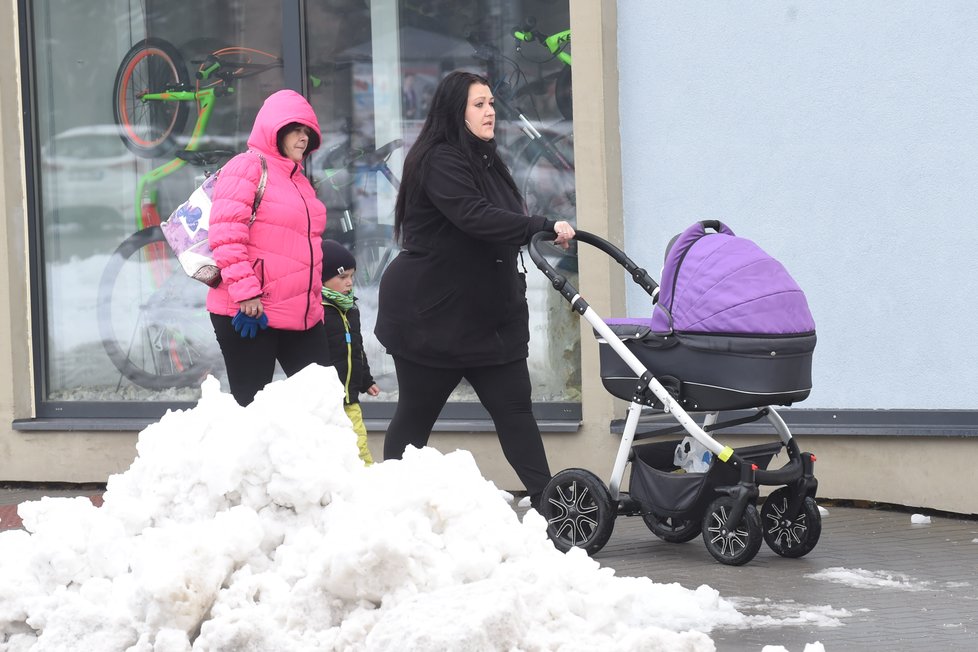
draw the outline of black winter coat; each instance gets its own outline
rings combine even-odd
[[[324,319],[331,361],[339,376],[340,381],[346,389],[346,404],[359,403],[359,394],[364,392],[375,383],[363,348],[359,308],[355,305],[345,313],[346,323],[342,310],[328,300],[323,300]],[[346,340],[349,333],[349,342]]]
[[[402,250],[385,271],[380,284],[378,317],[374,333],[390,354],[431,367],[454,368],[503,364],[528,357],[529,333],[525,275],[516,267],[519,251],[537,231],[553,231],[554,221],[541,216],[526,216],[522,199],[506,181],[495,162],[495,142],[477,141],[478,158],[474,167],[460,149],[446,143],[436,145],[428,154],[428,162],[420,189],[406,205],[401,226]]]

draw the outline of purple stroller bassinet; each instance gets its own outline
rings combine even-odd
[[[783,266],[750,240],[736,237],[728,227],[718,222],[698,222],[676,237],[667,252],[659,293],[651,318],[607,320],[613,331],[687,410],[723,410],[790,404],[806,399],[811,390],[811,360],[816,341],[815,326],[804,293]],[[605,388],[617,397],[652,405],[659,405],[651,394],[636,396],[637,376],[611,348],[604,343],[600,348],[601,375]],[[707,227],[716,229],[716,233],[707,233]]]

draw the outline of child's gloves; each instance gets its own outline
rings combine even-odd
[[[263,313],[258,319],[247,315],[239,311],[232,320],[235,331],[239,333],[241,337],[255,338],[259,329],[265,330],[268,326],[268,320],[267,315]]]

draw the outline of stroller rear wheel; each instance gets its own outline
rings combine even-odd
[[[607,543],[613,530],[616,513],[608,488],[595,474],[583,469],[567,469],[556,474],[544,489],[540,501],[541,513],[548,522],[547,533],[557,549],[565,552],[574,547],[583,548],[588,555],[596,553]]]
[[[708,550],[718,562],[728,565],[743,565],[752,560],[759,550],[763,539],[760,519],[757,508],[752,504],[747,504],[739,522],[733,527],[727,527],[728,516],[733,510],[736,500],[729,496],[720,496],[711,503],[704,516],[702,526],[703,539]]]
[[[804,497],[800,510],[792,520],[785,517],[791,497],[791,490],[787,487],[783,487],[771,493],[766,500],[760,512],[764,539],[770,548],[778,555],[789,558],[802,557],[813,549],[819,540],[821,531],[821,517],[816,501],[810,496]]]
[[[702,526],[701,522],[694,520],[684,520],[674,517],[660,516],[650,512],[642,515],[644,521],[651,532],[664,541],[672,543],[687,543],[700,535]]]

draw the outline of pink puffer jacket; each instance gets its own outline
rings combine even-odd
[[[322,263],[321,236],[326,226],[326,210],[299,165],[277,151],[277,132],[288,123],[298,122],[315,130],[317,139],[310,138],[310,148],[322,141],[316,114],[306,99],[295,91],[283,90],[270,95],[258,112],[248,143],[250,151],[237,155],[222,168],[214,191],[209,234],[209,242],[222,277],[221,285],[209,291],[206,304],[208,312],[233,317],[238,311],[239,302],[260,296],[271,327],[288,330],[307,330],[323,319],[321,269]],[[254,198],[261,173],[261,163],[255,152],[263,153],[267,164],[266,188],[255,221],[249,226]]]

